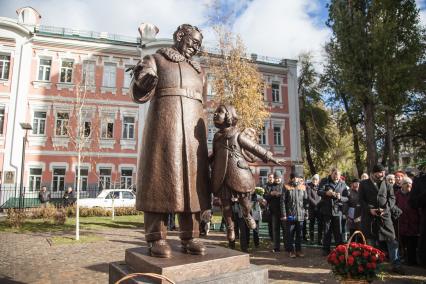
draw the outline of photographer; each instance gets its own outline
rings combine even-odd
[[[323,245],[323,254],[326,255],[330,254],[331,235],[333,235],[336,246],[342,243],[342,227],[341,229],[343,212],[343,203],[348,201],[348,195],[347,186],[341,179],[341,172],[337,168],[333,168],[329,177],[323,184],[318,193],[322,198],[320,211],[323,217],[324,234]]]

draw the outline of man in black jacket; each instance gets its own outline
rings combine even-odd
[[[267,185],[265,189],[264,199],[267,201],[271,214],[271,218],[273,242],[273,252],[280,252],[280,243],[281,239],[280,232],[280,228],[282,227],[281,220],[281,209],[280,200],[282,193],[283,186],[282,181],[282,174],[279,172],[275,172],[274,177],[274,183],[271,185]]]
[[[399,246],[398,242],[396,239],[393,224],[391,217],[391,209],[395,204],[395,197],[392,185],[388,184],[384,181],[385,171],[384,167],[380,164],[373,166],[373,171],[369,179],[361,181],[359,189],[359,200],[361,207],[361,228],[367,240],[371,245],[380,246],[384,243],[386,243],[389,255],[389,258],[392,263],[392,270],[397,273],[404,274],[404,270],[402,269],[398,250]]]
[[[328,255],[330,251],[331,239],[331,235],[333,235],[336,246],[342,243],[342,232],[341,223],[343,212],[343,203],[348,201],[347,197],[348,193],[346,184],[341,179],[341,173],[339,169],[333,168],[328,179],[318,193],[322,198],[320,211],[323,218],[324,229],[323,250],[323,255]]]
[[[419,264],[424,267],[426,267],[426,172],[422,172],[424,173],[420,173],[419,177],[415,178],[413,182],[413,186],[410,197],[409,202],[410,206],[414,208],[418,208],[422,211],[420,226],[420,235],[419,239],[418,248]],[[426,162],[424,166],[424,170],[426,170]]]
[[[322,237],[323,223],[320,211],[319,210],[320,206],[319,205],[322,197],[318,195],[319,185],[319,175],[315,174],[312,178],[310,183],[308,184],[307,191],[308,198],[309,204],[309,230],[310,240],[311,244],[314,244],[314,228],[316,222],[317,224],[318,234],[318,238],[317,242],[319,246],[322,242]]]

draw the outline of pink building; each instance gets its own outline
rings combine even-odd
[[[32,124],[32,130],[28,131],[23,181],[27,192],[36,191],[43,185],[58,193],[68,186],[76,187],[77,150],[76,142],[83,141],[81,176],[82,180],[82,189],[104,187],[129,187],[134,185],[138,153],[147,105],[137,105],[131,101],[128,91],[130,76],[124,70],[137,63],[141,55],[153,53],[159,48],[172,45],[172,39],[153,39],[141,50],[138,39],[96,32],[81,31],[40,25],[40,15],[32,8],[26,7],[18,10],[18,20],[0,17],[0,158],[1,184],[20,184],[24,131],[20,125],[21,121]],[[295,60],[280,60],[253,55],[266,82],[265,101],[271,112],[271,117],[265,123],[265,131],[260,136],[261,144],[288,161],[283,167],[259,162],[251,166],[259,182],[265,179],[268,172],[280,170],[287,176],[292,167],[301,163],[301,156],[296,64]],[[209,117],[209,144],[215,132],[211,119],[212,109],[206,107]],[[85,102],[80,110],[76,111],[76,101],[80,97]],[[84,130],[79,137],[75,133],[79,120]]]

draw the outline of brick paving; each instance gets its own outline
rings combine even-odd
[[[0,283],[108,283],[108,262],[124,260],[124,251],[128,248],[145,245],[142,229],[109,229],[100,231],[82,232],[102,236],[105,240],[92,243],[65,245],[50,245],[48,241],[53,235],[49,233],[30,233],[26,234],[0,233]],[[332,276],[328,265],[320,254],[320,250],[309,248],[305,249],[306,257],[302,258],[291,259],[283,252],[276,254],[270,252],[269,249],[259,249],[251,254],[251,263],[269,268],[270,283],[337,283]],[[390,275],[390,278],[386,279],[386,283],[426,283],[426,270],[408,267],[407,271],[410,276],[400,276]],[[214,244],[225,240],[222,233],[214,232],[209,235],[206,241]],[[171,238],[177,239],[177,233],[171,232]]]

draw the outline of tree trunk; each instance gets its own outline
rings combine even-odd
[[[385,118],[386,136],[387,144],[388,164],[387,162],[389,172],[393,172],[395,168],[395,160],[394,145],[393,141],[394,137],[394,116],[391,112],[387,111],[385,111]]]
[[[349,105],[348,98],[347,100],[346,94],[342,93],[340,93],[340,97],[342,98],[344,105],[345,110],[348,116],[349,123],[352,131],[353,144],[355,157],[355,163],[358,175],[359,178],[362,173],[363,173],[363,164],[361,158],[361,152],[359,142],[359,135],[357,127],[356,119],[354,117]]]
[[[367,168],[368,172],[371,172],[373,167],[377,162],[377,154],[375,136],[375,132],[374,113],[375,109],[373,103],[369,100],[363,103],[365,119],[366,144],[367,154]]]
[[[306,108],[305,97],[306,96],[302,95],[300,101],[301,99],[300,117],[300,121],[303,132],[304,138],[304,147],[306,155],[306,159],[308,163],[309,169],[311,176],[315,174],[316,174],[316,170],[311,154],[310,147],[311,143],[306,120]]]

